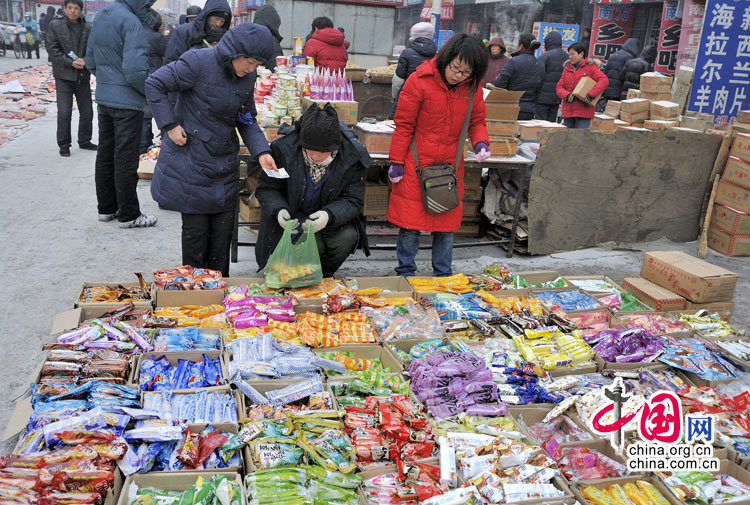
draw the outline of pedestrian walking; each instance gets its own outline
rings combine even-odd
[[[558,96],[562,101],[562,113],[563,123],[567,128],[588,129],[595,112],[595,106],[591,104],[594,98],[602,94],[609,84],[608,78],[599,68],[601,64],[599,60],[586,57],[587,49],[580,43],[575,43],[568,48],[569,59],[564,65],[562,75],[557,85],[556,91]],[[594,88],[585,96],[585,100],[581,100],[572,94],[582,77],[588,77],[597,82]]]
[[[263,169],[276,170],[269,146],[255,119],[254,88],[258,66],[267,62],[273,52],[273,39],[267,28],[251,23],[244,23],[229,29],[216,46],[199,51],[188,51],[177,61],[165,66],[147,78],[146,89],[149,103],[158,127],[165,133],[151,186],[151,194],[157,203],[182,213],[182,262],[196,267],[221,270],[224,276],[229,276],[229,251],[238,197],[239,144],[235,128]],[[168,97],[169,92],[178,92],[179,97],[174,107]]]
[[[325,68],[334,72],[339,71],[343,72],[348,59],[344,36],[342,32],[333,27],[318,29],[312,35],[305,45],[303,55],[307,57],[313,57],[316,68]]]
[[[231,8],[226,0],[207,0],[205,6],[192,22],[188,22],[175,28],[170,34],[165,55],[165,64],[177,61],[182,54],[193,48],[204,48],[204,40],[210,26],[230,28],[232,19]]]
[[[402,87],[406,79],[416,71],[417,67],[425,61],[434,57],[437,51],[434,41],[432,39],[434,32],[434,27],[429,23],[423,21],[412,26],[410,31],[409,46],[403,50],[399,57],[395,74],[400,79]],[[401,87],[397,92],[389,119],[393,119],[395,114],[398,102],[398,97]]]
[[[39,24],[32,16],[32,12],[25,12],[23,21],[20,23],[26,30],[26,48],[28,52],[28,59],[32,59],[32,51],[36,52],[36,58],[39,59],[40,55],[39,44],[40,46]]]
[[[55,79],[57,106],[57,143],[60,155],[64,157],[70,157],[73,96],[76,100],[79,116],[77,141],[80,149],[97,151],[97,145],[91,142],[92,134],[93,109],[90,82],[90,73],[86,66],[87,44],[92,27],[82,18],[83,0],[65,0],[65,9],[66,17],[62,19],[54,19],[48,24],[47,42],[47,51],[52,62],[53,75]]]
[[[626,63],[622,71],[621,79],[623,83],[622,88],[622,95],[626,96],[629,89],[640,89],[640,78],[642,74],[653,71],[657,52],[657,45],[652,43],[647,45],[641,53],[639,57],[631,60]]]
[[[288,179],[271,178],[264,173],[260,174],[256,194],[261,206],[261,220],[255,252],[259,268],[264,268],[282,236],[287,223],[291,220],[297,236],[309,225],[314,232],[320,257],[323,277],[332,277],[351,253],[361,247],[369,257],[369,249],[364,225],[360,217],[364,200],[366,170],[371,161],[367,151],[350,129],[340,122],[334,108],[328,103],[322,109],[313,103],[296,123],[294,131],[272,142],[271,149],[276,165],[285,167],[289,175]]]
[[[265,3],[257,10],[252,21],[259,25],[264,26],[269,29],[274,40],[274,48],[271,57],[265,67],[274,72],[276,67],[276,57],[284,55],[280,43],[283,39],[279,32],[281,23],[281,19],[277,11],[272,5]]]
[[[485,84],[489,83],[493,83],[500,73],[505,65],[510,59],[506,54],[507,50],[504,41],[501,37],[493,37],[488,43],[489,58],[487,70],[481,82],[481,87],[485,87]]]
[[[607,100],[620,100],[622,96],[623,82],[623,71],[627,62],[637,57],[640,52],[640,44],[638,39],[630,38],[624,43],[623,47],[610,57],[606,65],[603,70],[609,80],[609,84],[603,95]]]
[[[159,32],[163,21],[161,16],[156,10],[149,9],[150,19],[149,23],[143,23],[143,27],[147,35],[148,46],[146,54],[148,61],[149,75],[153,73],[163,66],[163,62],[166,50],[167,38]],[[140,154],[147,152],[153,142],[152,115],[149,108],[144,114],[142,130],[139,149]]]
[[[145,80],[148,74],[147,43],[147,34],[140,23],[149,21],[149,8],[154,0],[118,0],[98,12],[88,43],[85,66],[97,77],[96,94],[99,142],[97,151],[95,179],[100,222],[118,219],[120,228],[150,227],[156,225],[157,217],[141,214],[136,188],[138,181],[138,153],[144,112],[146,108],[145,91]]]
[[[396,125],[392,138],[389,155],[391,163],[389,173],[392,187],[387,214],[388,221],[400,227],[397,245],[398,265],[395,272],[403,276],[414,276],[417,270],[415,258],[419,249],[419,231],[432,232],[432,266],[435,277],[452,275],[453,232],[461,226],[464,170],[461,156],[464,140],[460,138],[468,114],[468,133],[478,160],[483,161],[490,157],[488,136],[485,124],[486,111],[482,91],[478,86],[487,69],[487,51],[481,39],[467,34],[458,34],[447,41],[434,58],[423,63],[404,84],[394,120]],[[416,159],[420,168],[444,164],[455,165],[459,203],[456,208],[438,214],[429,212],[424,206]]]
[[[556,87],[562,75],[563,67],[568,58],[568,52],[562,49],[562,37],[559,31],[552,31],[544,38],[545,51],[538,59],[544,66],[545,71],[542,86],[537,99],[535,115],[536,119],[544,120],[552,122],[556,122],[558,113],[559,105],[561,101],[556,92]]]
[[[512,91],[525,91],[519,100],[520,110],[517,120],[529,120],[535,118],[535,106],[544,75],[544,65],[536,59],[534,52],[542,45],[539,41],[535,39],[533,35],[528,33],[522,33],[519,37],[519,41],[511,60],[507,62],[494,82],[495,87]]]

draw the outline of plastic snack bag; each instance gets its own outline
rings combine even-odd
[[[314,285],[322,282],[322,271],[317,244],[312,228],[308,226],[296,243],[292,243],[292,223],[288,222],[285,228],[284,233],[268,261],[264,274],[265,285],[271,289],[296,288]]]

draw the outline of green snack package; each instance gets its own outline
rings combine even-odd
[[[304,453],[303,449],[292,444],[273,442],[262,442],[252,445],[252,454],[258,466],[262,469],[274,468],[284,466],[294,466],[299,464]]]
[[[647,310],[650,310],[638,301],[635,296],[628,292],[621,294],[621,298],[622,302],[619,309],[619,312],[635,312]]]
[[[302,467],[307,473],[307,475],[316,480],[332,485],[351,489],[355,489],[362,483],[362,479],[358,475],[352,474],[345,474],[341,472],[328,470],[320,466],[308,465],[303,465]]]
[[[355,449],[348,437],[341,431],[337,429],[330,429],[322,433],[318,438],[318,440],[325,441],[327,442],[340,452],[346,457],[354,453]]]
[[[311,488],[311,493],[316,501],[318,500],[322,501],[337,500],[347,501],[358,498],[355,491],[331,485],[317,481],[313,481],[313,485]]]
[[[259,436],[262,432],[260,428],[254,424],[248,423],[236,434],[227,440],[221,449],[221,457],[225,463],[230,459],[235,452],[243,447],[248,443]]]
[[[236,481],[222,474],[214,475],[213,484],[215,488],[215,496],[220,505],[242,505],[242,494],[240,486]]]
[[[307,474],[306,470],[299,468],[285,468],[281,469],[260,470],[245,477],[245,485],[278,482],[294,483],[302,485],[306,485],[307,481]]]
[[[213,505],[213,501],[215,490],[213,483],[203,478],[203,476],[199,476],[194,486],[193,498],[192,505]]]

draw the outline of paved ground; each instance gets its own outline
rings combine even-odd
[[[0,428],[5,427],[13,407],[12,401],[27,388],[28,375],[41,358],[41,345],[50,340],[49,332],[54,314],[71,309],[83,282],[136,280],[132,272],[142,271],[149,277],[152,270],[181,264],[180,241],[180,219],[177,213],[159,210],[150,197],[148,182],[141,182],[138,189],[142,211],[159,217],[159,224],[152,229],[120,230],[115,223],[101,223],[96,220],[96,203],[94,185],[94,153],[73,148],[71,158],[60,158],[55,144],[55,116],[53,112],[37,120],[21,136],[0,148],[0,178],[3,182],[2,195],[3,225],[0,229],[0,275],[4,285],[0,292],[0,333],[4,339],[4,357],[0,364]],[[593,249],[536,257],[517,257],[507,260],[496,246],[471,249],[457,249],[454,254],[454,271],[475,272],[490,263],[504,263],[514,270],[556,270],[563,274],[605,274],[618,281],[639,273],[643,253]],[[750,260],[725,258],[709,250],[709,261],[741,273],[736,296],[735,322],[740,329],[750,326],[746,309],[750,291]],[[394,252],[378,251],[369,259],[360,254],[349,259],[339,273],[343,276],[392,275],[396,261]],[[232,276],[255,276],[257,268],[252,248],[241,248],[238,263],[231,266]],[[678,249],[695,255],[696,243],[680,244],[659,241],[633,245],[639,250]],[[429,275],[429,251],[421,251],[418,258],[419,273]],[[8,56],[0,59],[0,65],[8,61]],[[74,114],[74,132],[78,117]]]
[[[32,59],[22,58],[24,59],[17,59],[14,55],[13,50],[9,49],[4,57],[0,56],[0,74],[28,66],[37,65],[41,62],[47,63],[47,54],[43,47],[40,51],[40,59],[37,59],[35,53],[32,52]],[[0,81],[3,81],[2,76],[0,76]]]

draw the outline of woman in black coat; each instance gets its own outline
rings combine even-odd
[[[650,44],[645,47],[640,56],[627,62],[621,74],[620,79],[623,83],[622,88],[622,95],[626,95],[629,89],[640,89],[640,78],[642,74],[653,71],[657,52],[657,48],[656,44]]]
[[[519,38],[518,46],[510,61],[505,65],[494,83],[495,87],[512,91],[525,91],[520,100],[520,111],[517,120],[534,120],[537,98],[542,86],[545,70],[544,65],[535,57],[534,52],[542,45],[533,35],[528,33],[522,33]]]
[[[622,72],[629,61],[637,57],[640,52],[640,44],[638,39],[630,38],[624,43],[623,47],[610,57],[603,71],[609,80],[609,85],[602,96],[609,100],[620,100],[622,95],[622,88],[623,84],[622,77]]]

